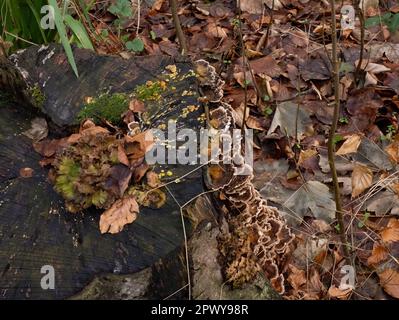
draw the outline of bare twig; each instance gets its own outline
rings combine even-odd
[[[262,36],[259,42],[256,47],[256,51],[260,51],[262,48],[266,46],[267,48],[269,38],[270,36],[271,26],[273,25],[273,21],[274,17],[273,16],[275,4],[275,0],[273,0],[272,3],[271,11],[270,16],[270,20],[267,26],[267,30],[266,31]]]
[[[334,138],[337,127],[340,107],[339,76],[339,67],[337,42],[337,29],[335,11],[335,0],[330,0],[331,10],[332,32],[332,52],[333,72],[335,100],[333,120],[330,130],[328,142],[328,158],[332,176],[336,208],[336,218],[338,222],[340,235],[343,246],[343,253],[349,265],[350,263],[346,237],[340,193],[340,189],[335,164],[335,157],[334,153],[335,145]]]
[[[177,0],[169,0],[170,5],[173,19],[177,36],[179,41],[181,52],[182,55],[186,55],[188,51],[187,42],[186,44],[186,39],[183,32],[178,15],[177,6]]]
[[[238,26],[238,31],[242,57],[242,62],[244,78],[244,100],[243,121],[241,130],[241,134],[245,140],[246,119],[246,115],[248,107],[248,90],[247,86],[248,86],[246,74],[247,66],[247,62],[245,48],[242,31],[242,27],[241,14],[242,16],[241,7],[241,1],[239,0],[237,1],[238,21],[239,19]]]
[[[365,8],[360,8],[360,0],[354,0],[355,7],[358,15],[359,17],[361,31],[360,48],[359,60],[355,71],[355,84],[359,84],[361,77],[361,72],[363,61],[364,50],[365,40],[365,24],[364,13],[363,9]]]

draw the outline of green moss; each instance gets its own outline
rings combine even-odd
[[[115,93],[113,94],[103,94],[89,103],[85,104],[79,113],[77,118],[80,122],[86,119],[92,119],[96,122],[104,119],[108,121],[113,124],[119,124],[121,120],[121,115],[128,109],[129,105],[129,99],[127,94],[121,93]]]
[[[38,84],[37,84],[30,88],[30,95],[32,96],[32,100],[35,106],[41,110],[43,108],[45,100],[45,96],[42,92]]]
[[[96,206],[96,207],[100,207],[106,203],[108,196],[107,192],[100,190],[93,194],[91,200],[92,204]]]
[[[80,166],[71,159],[64,157],[61,161],[57,173],[59,174],[56,179],[55,186],[56,190],[61,194],[62,194],[65,199],[70,200],[74,198],[76,192],[75,187],[75,183],[79,177],[80,171]]]

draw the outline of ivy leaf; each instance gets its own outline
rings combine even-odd
[[[139,38],[135,38],[135,39],[131,41],[127,41],[125,44],[127,49],[130,51],[137,52],[142,52],[144,49],[144,45],[143,41]]]

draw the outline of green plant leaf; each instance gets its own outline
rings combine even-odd
[[[128,0],[118,0],[114,3],[116,4],[111,5],[108,9],[109,12],[120,18],[127,18],[132,16],[132,6],[130,1]]]
[[[125,44],[127,49],[131,51],[138,52],[142,52],[144,49],[144,45],[143,41],[139,38],[135,38],[133,41],[129,41]]]
[[[64,20],[66,25],[69,26],[79,41],[83,48],[94,50],[94,48],[89,37],[86,32],[85,28],[84,27],[80,21],[76,20],[71,16],[69,15],[65,15]]]
[[[73,54],[71,46],[69,42],[65,26],[64,21],[62,18],[61,12],[59,8],[56,0],[48,0],[49,5],[53,6],[54,10],[55,19],[55,23],[61,42],[63,46],[69,62],[76,76],[79,77],[79,75],[76,64]]]
[[[390,31],[390,32],[394,32],[398,30],[399,26],[399,14],[394,14],[388,25],[388,27]]]

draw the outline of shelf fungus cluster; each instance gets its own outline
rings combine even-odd
[[[250,281],[260,272],[264,272],[277,292],[284,293],[284,285],[283,266],[287,250],[294,237],[289,228],[277,209],[269,206],[252,184],[253,175],[237,175],[238,172],[249,168],[242,168],[248,164],[236,160],[242,158],[241,150],[233,148],[230,156],[235,160],[228,164],[221,160],[218,164],[212,164],[208,166],[206,179],[208,187],[220,193],[220,198],[227,201],[226,219],[229,225],[229,231],[220,239],[221,251],[227,262],[225,273],[227,280],[235,286],[239,286],[246,282]],[[208,101],[211,101],[210,125],[223,135],[223,132],[228,133],[235,127],[231,106],[222,102],[220,92],[223,84],[216,74],[215,69],[204,61],[199,61],[199,67],[203,80],[204,91],[213,93]],[[226,155],[220,149],[220,159],[226,159]]]

